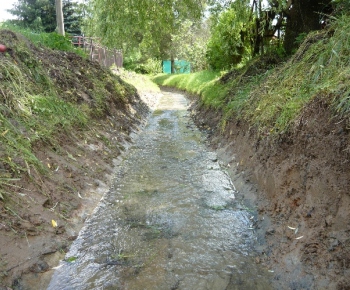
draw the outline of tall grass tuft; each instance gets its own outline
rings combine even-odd
[[[327,31],[314,32],[309,34],[295,55],[283,66],[275,70],[271,75],[263,84],[256,89],[252,91],[249,100],[249,104],[246,109],[246,119],[255,124],[260,128],[272,132],[279,133],[287,131],[304,106],[316,96],[325,96],[327,102],[333,105],[337,113],[344,117],[349,117],[350,109],[350,85],[349,81],[350,71],[350,38],[349,36],[350,26],[349,16],[340,16]]]

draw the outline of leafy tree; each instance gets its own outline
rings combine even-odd
[[[11,14],[17,17],[16,23],[21,26],[30,28],[38,31],[43,30],[46,32],[51,32],[55,30],[56,26],[56,21],[55,0],[37,0],[18,0],[18,2],[13,5],[13,8],[8,10]]]
[[[217,69],[229,68],[230,66],[235,65],[241,62],[243,58],[250,55],[249,27],[250,21],[250,11],[249,7],[245,5],[241,6],[232,4],[230,8],[220,13],[218,17],[213,19],[212,34],[208,46],[207,56],[208,61],[212,68]]]
[[[284,47],[287,52],[290,53],[298,46],[296,40],[299,35],[303,33],[307,33],[311,31],[321,29],[321,19],[324,15],[324,13],[330,13],[331,9],[331,0],[294,0],[292,5],[283,5],[288,9],[283,9],[282,12],[287,18],[284,42]]]
[[[190,62],[192,71],[198,71],[203,70],[207,68],[206,53],[206,49],[207,43],[209,39],[209,29],[207,21],[203,21],[196,23],[190,20],[187,20],[182,22],[179,29],[177,34],[171,35],[171,43],[170,54],[176,58],[186,60]]]
[[[13,22],[20,26],[29,28],[38,31],[52,32],[55,31],[57,26],[56,19],[55,0],[18,0],[13,6],[13,8],[8,10],[12,15],[18,17]],[[63,0],[63,10],[65,26],[66,31],[73,34],[80,34],[83,16],[83,4],[68,0]]]
[[[208,55],[209,61],[214,68],[223,68],[237,63],[246,56],[249,50],[253,56],[264,53],[270,42],[274,37],[283,38],[283,50],[290,54],[299,44],[297,39],[313,30],[321,29],[322,19],[327,14],[331,13],[332,8],[330,4],[332,0],[270,0],[267,6],[262,0],[254,0],[250,1],[240,0],[209,0],[210,8],[212,15],[211,19],[213,23],[212,36],[208,46]],[[280,41],[273,43],[279,45]]]
[[[206,0],[140,0],[136,1],[132,0],[92,0],[90,10],[87,30],[88,34],[101,37],[104,44],[110,47],[122,48],[126,54],[137,49],[141,52],[143,57],[159,58],[168,57],[174,59],[175,55],[171,55],[172,49],[172,35],[176,35],[181,28],[181,23],[187,19],[195,21],[201,17],[205,7]]]
[[[111,46],[121,46],[126,43],[140,43],[146,33],[151,33],[152,39],[159,41],[166,33],[173,33],[176,28],[178,22],[184,19],[196,19],[200,18],[205,7],[205,0],[183,0],[179,1],[171,0],[140,0],[136,1],[130,0],[92,0],[93,8],[91,12],[93,13],[90,27],[90,31],[97,35],[102,37],[107,44]]]
[[[85,8],[86,5],[84,3],[80,3],[68,0],[64,0],[63,3],[63,8],[64,20],[65,28],[66,32],[72,35],[81,35],[82,33],[83,22],[84,20]]]

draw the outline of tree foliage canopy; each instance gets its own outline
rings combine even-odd
[[[13,15],[17,17],[17,20],[12,21],[21,26],[37,31],[54,32],[57,26],[56,19],[55,0],[18,0],[9,11]],[[66,32],[73,34],[80,34],[83,18],[84,4],[69,0],[63,0],[63,12]]]
[[[103,38],[106,44],[110,46],[121,47],[130,44],[134,45],[141,43],[144,37],[148,37],[150,42],[160,42],[168,35],[173,33],[178,29],[181,22],[186,19],[190,19],[194,20],[200,18],[205,8],[205,0],[182,0],[180,1],[168,0],[92,0],[92,13],[89,28],[90,32]]]
[[[63,10],[66,31],[77,35],[80,31],[82,15],[85,15],[84,31],[91,36],[98,36],[104,45],[115,48],[122,48],[128,59],[139,62],[144,62],[151,59],[168,59],[183,58],[191,61],[197,69],[206,67],[205,58],[214,69],[228,68],[249,57],[264,53],[272,45],[279,45],[279,49],[291,53],[297,46],[300,39],[310,31],[320,29],[325,15],[329,14],[333,4],[337,2],[339,7],[344,7],[346,1],[338,0],[272,0],[265,1],[261,0],[90,0],[87,9],[71,0],[63,0],[64,6]],[[18,17],[21,26],[48,32],[54,31],[56,27],[55,11],[54,6],[55,0],[18,0],[10,12]]]
[[[311,31],[321,29],[323,20],[331,10],[331,0],[270,0],[268,3],[261,0],[254,0],[250,1],[244,0],[209,0],[212,21],[211,38],[208,45],[208,60],[212,67],[218,69],[227,68],[238,63],[247,56],[253,56],[264,53],[268,49],[273,49],[279,53],[283,52],[292,53],[294,49],[298,46],[298,40],[304,35]]]
[[[208,61],[213,69],[227,68],[242,61],[243,57],[250,54],[249,29],[251,26],[251,21],[249,3],[232,4],[230,8],[225,10],[218,15],[214,14],[211,19],[212,21],[211,37],[207,47],[207,55]]]

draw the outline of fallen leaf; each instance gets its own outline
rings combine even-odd
[[[73,156],[73,155],[67,152],[69,158],[75,161],[77,161]]]
[[[70,257],[66,259],[65,260],[65,261],[70,263],[74,262],[77,258],[78,257],[73,256],[71,257]]]
[[[53,228],[57,227],[57,222],[54,220],[51,221],[53,227],[55,227]]]

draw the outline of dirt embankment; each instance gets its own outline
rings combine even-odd
[[[34,155],[46,169],[46,174],[42,174],[34,167],[17,157],[12,159],[4,150],[5,146],[0,145],[0,172],[1,176],[14,177],[2,185],[2,190],[6,193],[0,201],[0,289],[45,289],[53,272],[52,268],[62,259],[71,242],[75,239],[84,222],[102,196],[109,188],[113,175],[113,168],[119,161],[119,155],[131,141],[131,134],[138,130],[149,110],[144,101],[155,101],[148,95],[143,100],[134,89],[108,70],[103,69],[97,64],[72,53],[50,50],[43,47],[37,47],[21,36],[3,29],[0,33],[1,42],[8,46],[8,51],[0,56],[0,64],[4,67],[14,68],[21,73],[21,86],[30,94],[39,94],[43,96],[50,94],[42,87],[47,85],[59,99],[69,102],[89,113],[87,126],[76,126],[70,132],[59,126],[50,138],[39,138],[31,144]],[[33,130],[26,128],[17,122],[15,110],[6,102],[11,98],[20,104],[23,99],[17,99],[10,81],[14,74],[8,69],[9,73],[0,72],[2,110],[6,111],[13,126],[21,128],[23,136],[28,136]],[[12,171],[6,160],[27,164],[27,170],[16,172]],[[1,129],[1,143],[9,142],[7,130]],[[35,116],[34,112],[25,121]],[[53,226],[52,221],[57,222],[57,227]]]
[[[346,121],[332,117],[331,110],[320,98],[316,98],[304,110],[288,135],[283,135],[279,137],[261,136],[246,124],[233,119],[228,122],[224,131],[220,133],[219,124],[221,116],[220,112],[214,112],[196,104],[193,109],[197,124],[205,128],[211,128],[211,144],[221,152],[221,157],[229,166],[231,173],[240,171],[244,180],[256,185],[257,193],[255,202],[260,218],[256,230],[264,235],[259,249],[260,254],[256,261],[265,264],[274,271],[275,278],[281,289],[350,289],[350,136],[350,130]]]

